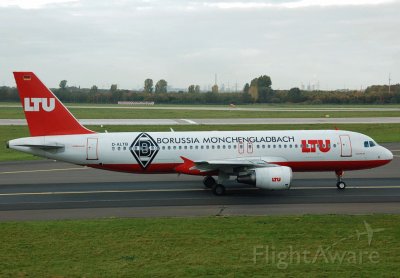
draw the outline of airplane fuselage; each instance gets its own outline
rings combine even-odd
[[[171,173],[182,172],[176,167],[183,163],[182,157],[194,161],[222,159],[240,159],[247,158],[258,159],[273,164],[290,167],[294,171],[326,171],[366,169],[381,166],[391,161],[391,152],[378,145],[368,136],[355,132],[336,130],[300,130],[298,131],[246,131],[176,132],[153,132],[143,133],[135,132],[113,133],[99,133],[76,135],[48,136],[28,137],[9,141],[10,148],[57,160],[98,168],[119,171],[137,173]],[[50,147],[33,148],[28,145],[41,145]],[[185,171],[186,174],[207,174],[195,172]]]

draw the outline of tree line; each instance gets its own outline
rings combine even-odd
[[[58,88],[51,89],[62,102],[87,103],[116,103],[119,101],[153,101],[157,104],[241,104],[264,103],[292,103],[315,104],[392,104],[400,103],[400,84],[390,86],[390,93],[388,85],[375,85],[367,87],[367,89],[363,91],[352,90],[348,91],[303,91],[296,87],[289,90],[273,90],[271,79],[268,75],[263,75],[255,78],[245,85],[241,92],[222,93],[218,93],[218,88],[215,84],[211,92],[200,93],[200,86],[192,84],[188,88],[186,92],[167,92],[168,84],[164,79],[159,80],[154,87],[152,79],[146,79],[144,83],[144,87],[141,91],[118,89],[117,84],[112,84],[109,89],[99,89],[95,84],[90,88],[82,88],[73,86],[69,86],[66,80],[61,81]],[[0,101],[19,101],[19,97],[16,88],[12,87],[2,86],[0,89]]]

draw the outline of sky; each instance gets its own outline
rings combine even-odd
[[[324,90],[345,89],[359,89],[375,84],[388,84],[390,75],[392,84],[400,82],[400,0],[254,0],[248,1],[168,0],[0,0],[0,85],[15,86],[12,71],[34,71],[43,82],[50,87],[58,87],[60,80],[66,79],[70,86],[109,88],[112,83],[123,89],[142,89],[145,78],[152,78],[155,82],[164,78],[173,88],[186,88],[192,84],[199,84],[203,90],[213,85],[216,73],[218,86],[240,91],[246,82],[261,75],[270,75],[273,89],[287,89],[314,84]]]

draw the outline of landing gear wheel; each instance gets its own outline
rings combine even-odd
[[[339,190],[341,190],[345,189],[346,185],[346,183],[342,181],[338,181],[336,185]]]
[[[337,181],[336,185],[339,190],[344,190],[346,186],[346,184],[343,180],[342,178],[344,174],[344,171],[342,170],[336,170],[335,173],[336,173]]]
[[[225,186],[224,186],[221,184],[216,184],[212,187],[212,191],[214,195],[219,196],[225,195],[225,190],[226,192]]]
[[[203,183],[206,188],[212,188],[216,183],[215,179],[211,176],[207,176],[203,179]]]

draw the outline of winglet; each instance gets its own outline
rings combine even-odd
[[[28,124],[31,136],[61,135],[80,134],[89,134],[94,132],[82,126],[63,104],[61,102],[36,76],[33,72],[14,72],[14,76],[17,86],[19,92],[20,98]]]
[[[195,164],[192,160],[189,159],[182,156],[179,157],[183,160],[183,163],[174,168],[177,173],[190,174],[194,174],[198,175],[200,172],[199,170],[194,168]]]
[[[190,164],[194,165],[194,162],[191,160],[182,156],[179,157],[184,161],[185,164]]]

